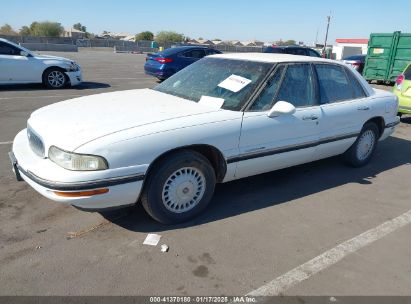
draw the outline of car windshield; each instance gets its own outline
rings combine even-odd
[[[200,60],[182,70],[155,87],[154,90],[180,97],[197,102],[215,104],[220,104],[223,109],[236,111],[240,110],[258,85],[271,69],[274,64],[259,62],[214,58],[209,57]]]

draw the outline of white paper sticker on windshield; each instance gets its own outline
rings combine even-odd
[[[220,87],[224,88],[233,92],[236,93],[238,92],[250,83],[251,83],[251,80],[237,75],[232,74],[232,75],[227,78],[219,84],[217,85]]]
[[[214,97],[206,96],[203,95],[199,101],[198,103],[200,104],[214,108],[220,109],[224,103],[225,100],[222,98],[218,98]]]

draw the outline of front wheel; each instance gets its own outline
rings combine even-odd
[[[194,151],[183,151],[172,155],[163,160],[152,169],[145,183],[141,198],[142,205],[150,216],[161,223],[168,224],[174,224],[190,220],[204,210],[210,201],[214,191],[216,180],[214,169],[206,158],[200,154]]]
[[[372,122],[368,122],[370,123],[365,124],[360,134],[355,142],[344,154],[345,159],[348,164],[354,167],[360,167],[366,165],[371,159],[374,153],[377,146],[379,135],[379,130],[376,124]]]
[[[43,82],[46,87],[50,89],[59,89],[63,88],[67,85],[68,81],[67,75],[61,70],[56,68],[52,68],[50,69],[45,71],[45,72],[43,76]]]

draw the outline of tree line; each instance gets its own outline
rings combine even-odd
[[[60,23],[56,22],[47,21],[41,22],[35,21],[30,24],[30,26],[23,26],[17,31],[12,28],[9,24],[5,24],[0,27],[0,35],[17,36],[15,35],[26,36],[33,36],[56,37],[62,36],[64,32],[64,27]],[[160,43],[168,41],[171,42],[181,42],[185,39],[184,35],[176,32],[170,31],[162,31],[158,32],[155,36],[152,32],[148,31],[144,31],[136,35],[136,40],[147,40],[151,41],[155,40]],[[96,36],[94,34],[87,31],[87,27],[81,23],[77,23],[73,25],[74,29],[85,32],[85,38],[93,38]],[[107,31],[103,31],[103,34],[109,33]]]
[[[12,36],[16,35],[25,36],[35,36],[56,37],[61,36],[64,32],[64,27],[60,23],[48,21],[41,22],[35,21],[30,24],[30,26],[23,26],[20,30],[16,31],[7,23],[0,27],[0,35],[7,35]],[[172,31],[160,31],[155,35],[150,31],[143,31],[135,35],[135,41],[147,40],[145,41],[157,41],[158,43],[171,42],[177,43],[190,40],[191,39],[183,34]],[[95,38],[94,34],[87,31],[87,27],[80,23],[75,23],[73,28],[85,33],[85,38]],[[296,45],[296,40],[286,40],[284,41],[280,39],[279,41],[275,41],[274,44],[279,46],[288,45]],[[103,34],[108,34],[108,31],[103,31]],[[217,41],[221,39],[213,39]]]

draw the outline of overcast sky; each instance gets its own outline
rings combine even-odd
[[[382,1],[360,0],[330,1],[298,0],[277,2],[273,0],[210,0],[206,1],[182,0],[167,1],[163,0],[148,1],[116,0],[86,0],[52,1],[47,0],[1,1],[0,24],[8,23],[16,29],[35,21],[57,21],[67,28],[78,22],[87,26],[88,31],[98,34],[105,30],[113,32],[127,32],[133,34],[146,30],[156,33],[161,30],[169,30],[176,31],[192,38],[200,38],[230,40],[238,39],[242,41],[255,39],[269,42],[281,39],[285,40],[290,39],[311,43],[315,41],[318,32],[318,42],[323,44],[326,27],[326,16],[331,12],[332,17],[330,27],[329,42],[335,42],[335,38],[368,38],[371,32],[392,32],[396,30],[411,32],[411,0]]]

